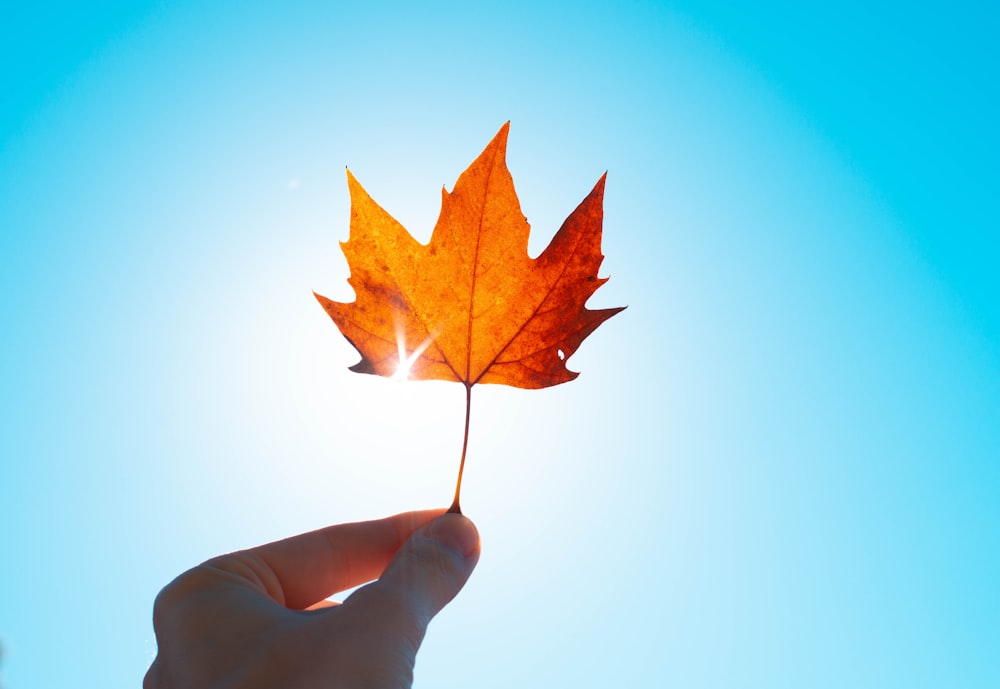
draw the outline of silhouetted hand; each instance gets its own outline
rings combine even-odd
[[[334,526],[212,559],[180,575],[159,593],[154,606],[154,625],[159,651],[144,680],[143,689],[281,689],[346,688],[398,689],[411,687],[415,657],[429,622],[461,589],[477,563],[480,551],[478,531],[466,517],[435,510],[406,513],[380,520]],[[326,597],[378,577],[375,581],[354,592],[341,604],[327,602]]]

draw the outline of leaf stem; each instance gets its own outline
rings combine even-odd
[[[471,395],[472,383],[466,383],[466,408],[463,443],[460,464],[453,502],[447,513],[452,513],[461,514],[460,501],[460,492],[468,443],[470,418],[471,404]]]

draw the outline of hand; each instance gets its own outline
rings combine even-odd
[[[179,576],[158,594],[152,615],[159,651],[144,679],[143,689],[283,689],[342,688],[403,689],[411,686],[416,653],[431,619],[460,591],[476,565],[480,550],[478,531],[466,517],[432,510],[406,513],[375,521],[338,525],[209,560]],[[379,577],[353,593],[340,605],[325,600],[328,596]]]

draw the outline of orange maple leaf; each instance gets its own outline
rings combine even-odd
[[[341,245],[349,264],[356,302],[340,304],[318,294],[314,295],[363,359],[350,370],[387,376],[456,381],[466,385],[465,438],[453,511],[458,511],[458,496],[467,445],[471,387],[478,383],[497,383],[523,388],[542,388],[573,380],[579,374],[568,369],[565,363],[591,331],[625,307],[590,310],[584,304],[608,278],[599,278],[605,175],[563,224],[544,251],[534,260],[527,253],[530,226],[522,213],[505,160],[508,122],[457,181],[451,194],[442,189],[442,209],[429,243],[423,246],[371,198],[348,170],[351,205],[350,237]]]

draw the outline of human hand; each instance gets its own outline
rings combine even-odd
[[[411,687],[415,657],[429,622],[462,588],[478,561],[480,549],[477,528],[464,516],[433,510],[405,513],[375,521],[338,525],[212,559],[182,574],[158,594],[152,614],[159,652],[144,678],[143,689],[402,689]],[[330,603],[326,597],[379,577],[350,595],[342,604]]]

